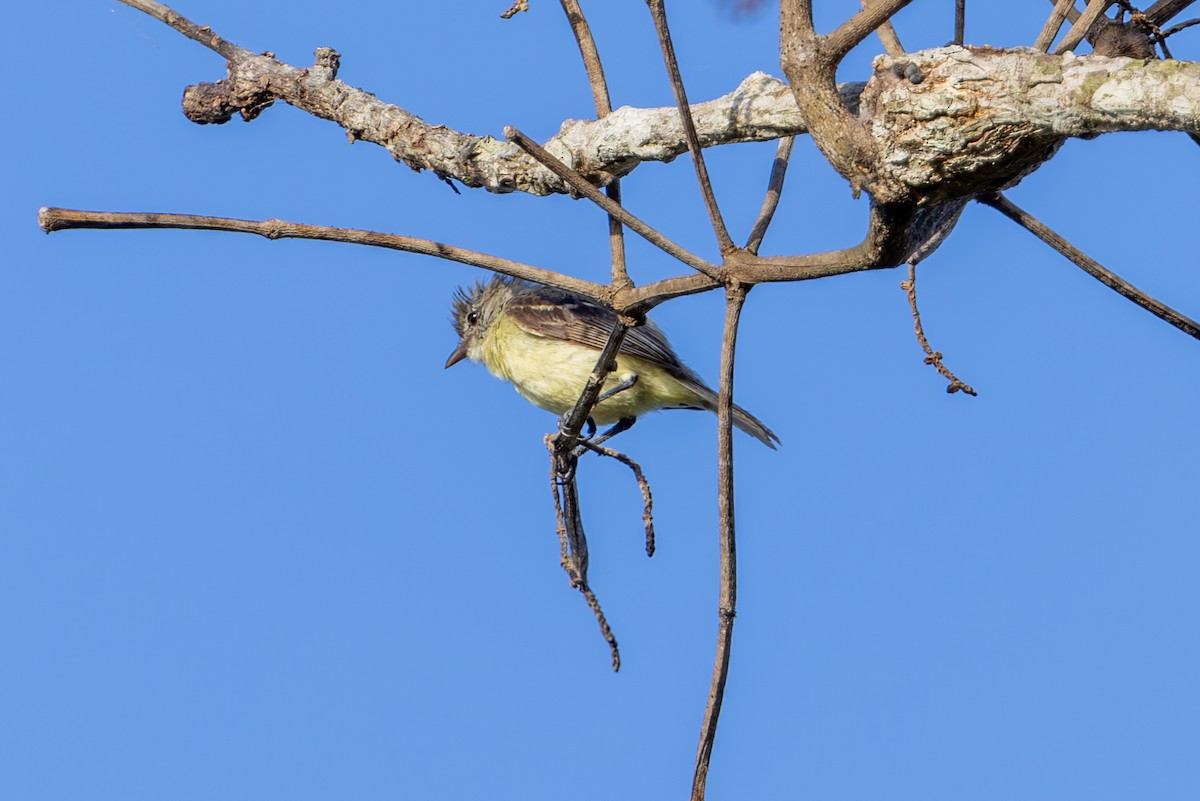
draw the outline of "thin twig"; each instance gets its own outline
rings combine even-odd
[[[608,87],[603,68],[591,31],[578,0],[560,0],[562,7],[574,34],[588,77],[598,118],[605,116],[612,111]]]
[[[182,34],[221,55],[228,60],[237,60],[253,56],[251,52],[218,36],[207,26],[199,26],[163,4],[149,0],[118,0],[126,5],[156,18]]]
[[[760,212],[752,228],[744,249],[753,254],[757,255],[764,237],[772,221],[780,199],[786,174],[794,144],[795,137],[787,137],[780,140],[775,155],[766,193]]]
[[[560,564],[567,573],[572,587],[578,588],[586,585],[589,559],[586,538],[583,528],[576,481],[577,469],[577,456],[573,453],[562,454],[557,451],[553,434],[544,437],[551,454],[551,480],[557,524],[556,530],[560,540]]]
[[[914,329],[918,340],[926,355],[924,362],[933,366],[949,382],[947,393],[952,394],[961,390],[968,395],[976,396],[977,392],[970,386],[961,381],[957,376],[943,364],[943,354],[932,349],[923,330],[923,326],[917,304],[916,289],[916,262],[910,262],[908,266],[908,280],[901,282],[901,288],[906,291],[914,323]]]
[[[1200,25],[1200,18],[1195,18],[1176,25],[1162,32],[1162,38],[1167,38],[1183,30],[1196,25]]]
[[[556,518],[556,531],[560,544],[560,564],[570,577],[572,587],[576,586],[575,581],[576,574],[572,572],[571,549],[567,529],[563,500],[561,496],[561,486],[562,466],[556,455],[553,440],[555,434],[547,434],[543,439],[551,455],[550,484]]]
[[[1075,0],[1057,0],[1051,13],[1033,45],[1034,49],[1044,52],[1048,52],[1063,23],[1066,18],[1068,11],[1074,7]]]
[[[715,280],[720,280],[720,269],[678,245],[638,218],[603,195],[580,174],[549,153],[513,126],[505,126],[504,136],[514,143],[569,184],[579,193],[593,202],[650,242],[682,262]]]
[[[1192,337],[1200,339],[1200,324],[1133,286],[1080,251],[1039,220],[1014,204],[1001,194],[995,193],[979,197],[980,201],[996,209],[1028,230],[1092,276],[1119,294]]]
[[[561,0],[561,4],[576,39],[588,78],[598,119],[605,117],[612,111],[609,91],[602,64],[590,27],[577,0]],[[612,266],[612,282],[615,287],[631,286],[627,271],[623,227],[618,219],[609,214],[608,220]],[[605,187],[606,196],[614,203],[620,206],[621,200],[620,182],[618,178]]]
[[[1060,55],[1075,48],[1085,37],[1099,18],[1113,2],[1113,0],[1090,0],[1085,10],[1074,23],[1054,52],[1055,55]]]
[[[719,521],[720,583],[717,642],[712,681],[701,730],[693,782],[692,801],[704,801],[706,781],[730,664],[737,589],[732,422],[733,418],[733,379],[738,324],[748,288],[743,285],[733,283],[726,288],[726,315],[723,335],[718,405],[718,507]]]
[[[687,141],[700,188],[721,253],[726,254],[735,249],[717,204],[678,65],[671,38],[663,0],[646,0],[653,19]]]
[[[847,53],[913,0],[875,0],[849,19],[828,36],[821,52],[835,63],[840,61]]]
[[[254,234],[273,240],[291,238],[320,240],[379,247],[422,254],[478,267],[572,292],[603,303],[608,290],[605,286],[575,278],[556,272],[434,241],[372,231],[295,223],[274,219],[262,221],[180,214],[103,212],[43,207],[38,214],[39,224],[46,233],[74,229],[156,229],[160,228],[206,230]]]
[[[600,627],[602,635],[609,646],[610,650],[612,668],[614,672],[619,672],[621,665],[621,660],[618,643],[601,608],[597,597],[590,587],[584,586],[581,590]]]
[[[610,648],[611,661],[614,672],[619,671],[621,663],[618,643],[594,593],[591,589],[586,578],[587,562],[586,539],[583,533],[582,522],[579,512],[574,455],[568,454],[571,467],[564,476],[564,463],[556,448],[554,434],[544,438],[551,457],[551,487],[556,517],[556,530],[560,543],[561,564],[568,575],[571,586],[579,590],[595,616],[603,637]]]
[[[510,19],[520,12],[529,12],[528,0],[515,0],[511,7],[507,10],[501,13],[500,16],[503,19]]]
[[[580,440],[580,444],[586,449],[616,460],[630,468],[634,475],[643,499],[643,522],[645,534],[645,549],[648,557],[653,557],[656,546],[655,534],[653,522],[653,501],[650,486],[640,465],[627,455],[607,447],[594,444],[586,440]]]

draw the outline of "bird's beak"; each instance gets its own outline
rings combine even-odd
[[[467,357],[467,346],[465,341],[461,341],[455,349],[450,355],[443,368],[447,369],[461,361]]]

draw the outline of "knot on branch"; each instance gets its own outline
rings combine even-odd
[[[1036,116],[1025,113],[1031,95],[1052,93],[1063,84],[1063,59],[1030,51],[1018,54],[989,48],[951,46],[893,58],[882,56],[876,60],[874,75],[862,96],[863,116],[877,144],[881,172],[906,196],[926,206],[967,199],[988,188],[1011,186],[1053,156],[1064,139],[1044,124],[1029,121]]]
[[[325,47],[316,48],[314,66],[308,70],[311,74],[329,81],[336,78],[340,65],[340,54],[331,48]]]
[[[187,87],[184,92],[182,103],[183,111],[189,120],[198,124],[223,124],[229,121],[236,112],[246,121],[253,120],[274,102],[277,96],[266,87],[237,81],[231,77],[215,83],[204,82]]]

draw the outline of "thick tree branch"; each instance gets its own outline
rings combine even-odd
[[[1160,27],[1172,19],[1193,4],[1197,0],[1158,0],[1144,12],[1150,23]]]
[[[848,52],[878,28],[890,20],[892,16],[914,0],[873,0],[867,6],[853,16],[827,37],[826,43],[822,48],[823,53],[836,63]]]
[[[803,17],[803,2],[781,0],[782,63],[792,79],[791,87],[758,72],[727,96],[691,107],[700,146],[767,140],[810,131],[819,147],[851,182],[884,202],[917,198],[927,203],[986,190],[990,175],[959,181],[964,172],[995,172],[995,166],[1019,161],[1025,172],[1041,163],[1053,138],[1152,128],[1200,132],[1200,111],[1192,99],[1200,95],[1200,65],[1184,62],[1142,64],[1118,59],[1031,56],[1030,52],[947,47],[880,62],[861,109],[855,104],[864,85],[847,85],[835,91],[827,57],[820,56],[821,40],[795,21]],[[512,144],[429,124],[409,112],[336,80],[337,55],[322,49],[314,66],[303,70],[238,48],[220,46],[230,60],[227,80],[190,88],[184,100],[189,114],[200,121],[223,121],[236,112],[251,118],[277,98],[341,126],[353,138],[378,143],[407,165],[495,192],[522,191],[540,195],[571,191],[569,185]],[[606,185],[646,161],[669,161],[687,150],[687,139],[676,108],[646,109],[622,108],[597,121],[569,121],[543,147],[595,185]],[[200,29],[159,4],[130,0],[132,4],[205,41]],[[892,2],[871,3],[858,22],[873,22],[895,8]],[[938,122],[922,125],[924,114]]]
[[[889,20],[881,25],[876,29],[876,33],[884,47],[885,51],[894,58],[899,57],[904,55],[906,51],[899,39],[893,24]],[[861,7],[866,8],[872,0],[860,0]]]
[[[876,144],[865,125],[841,99],[836,88],[835,75],[840,56],[835,57],[827,39],[816,34],[812,28],[810,6],[797,0],[780,0],[780,63],[790,85],[794,99],[804,118],[817,147],[836,170],[849,181],[855,194],[865,188],[878,199],[888,202],[901,198],[887,180],[878,181]],[[882,10],[892,5],[887,0],[867,6],[855,19],[878,18]],[[843,26],[842,44],[849,40]]]

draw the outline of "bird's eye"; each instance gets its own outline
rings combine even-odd
[[[473,325],[477,322],[478,318],[478,311],[473,310],[468,313],[466,317],[466,321],[468,325]]]

